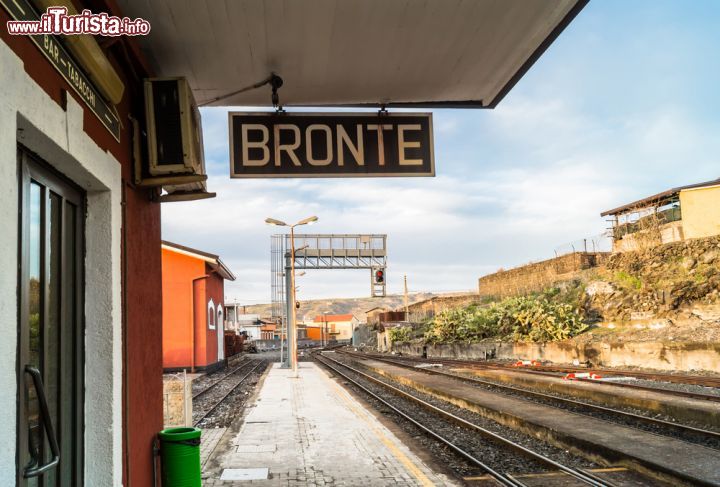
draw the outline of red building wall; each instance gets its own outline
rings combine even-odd
[[[149,190],[134,187],[132,180],[132,138],[129,117],[142,118],[143,98],[142,76],[149,75],[144,60],[138,57],[139,50],[130,39],[124,38],[104,51],[125,85],[123,99],[117,107],[122,126],[119,143],[116,141],[70,86],[50,64],[34,44],[26,36],[10,36],[4,27],[10,18],[4,9],[0,7],[0,38],[23,60],[25,72],[59,105],[65,107],[65,96],[73,96],[83,109],[83,128],[99,147],[110,152],[121,164],[124,196],[123,200],[124,212],[122,227],[123,257],[122,270],[123,308],[123,436],[124,484],[131,487],[152,485],[152,443],[156,434],[163,426],[162,385],[162,309],[161,305],[160,205],[151,202]],[[74,1],[80,11],[84,7],[96,11],[120,13],[112,1]]]
[[[163,368],[174,368],[191,367],[193,363],[192,352],[193,332],[191,321],[193,311],[192,300],[193,279],[205,276],[204,262],[187,255],[163,249],[162,254],[162,282],[163,294],[162,298],[163,314]],[[196,289],[203,284],[201,278],[194,283]],[[202,298],[196,298],[195,302],[202,302]],[[197,335],[203,330],[195,330]]]
[[[218,335],[217,324],[215,329],[210,329],[208,322],[208,303],[212,298],[216,317],[218,305],[223,306],[224,280],[203,260],[184,253],[180,253],[167,249],[162,249],[163,321],[163,367],[167,370],[199,368],[203,369],[218,363]]]
[[[224,306],[224,280],[216,273],[210,273],[206,283],[206,295],[205,299],[206,315],[205,319],[207,334],[206,332],[207,342],[205,352],[205,358],[207,365],[215,364],[218,360],[218,332],[220,332],[217,321],[217,314],[218,306],[223,306],[223,317],[225,313]],[[215,313],[216,325],[215,330],[210,330],[207,324],[207,304],[211,298],[215,306]],[[206,271],[210,272],[209,267]]]

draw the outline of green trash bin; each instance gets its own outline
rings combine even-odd
[[[179,427],[162,430],[158,435],[160,439],[160,447],[162,479],[162,487],[201,487],[200,442],[201,430],[193,427]]]

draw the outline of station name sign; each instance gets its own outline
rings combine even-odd
[[[397,113],[393,114],[375,113],[251,113],[231,112],[229,116],[230,170],[232,178],[278,178],[345,177],[435,176],[433,142],[432,113]]]
[[[104,100],[102,96],[56,36],[44,34],[45,35],[28,35],[29,38],[74,90],[116,140],[120,142],[120,134],[121,124],[114,107]],[[26,0],[0,0],[0,4],[4,6],[12,18],[18,21],[36,21],[41,18],[35,11],[32,5]]]

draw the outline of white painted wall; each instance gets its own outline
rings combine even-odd
[[[120,486],[122,481],[122,408],[121,280],[120,245],[121,215],[121,166],[113,156],[99,148],[83,130],[83,109],[69,94],[66,111],[51,99],[24,71],[22,60],[0,40],[0,392],[0,475],[3,485],[15,485],[16,415],[17,282],[18,224],[18,176],[16,158],[17,142],[22,143],[87,191],[86,250],[85,270],[86,292],[85,297],[86,345],[85,388],[85,486]]]
[[[239,324],[239,331],[241,332],[246,331],[247,333],[248,339],[254,339],[258,340],[261,339],[261,334],[260,325],[254,326]]]

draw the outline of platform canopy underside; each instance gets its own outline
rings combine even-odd
[[[280,91],[280,102],[287,106],[353,106],[494,107],[584,6],[587,0],[428,0],[424,1],[388,0],[349,1],[345,0],[117,0],[125,15],[149,20],[153,29],[147,37],[138,37],[141,46],[159,76],[186,76],[200,105],[263,80],[273,72],[281,76],[285,82]],[[270,106],[270,89],[263,86],[210,104],[226,106]]]

